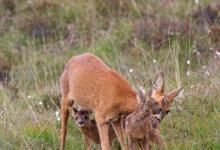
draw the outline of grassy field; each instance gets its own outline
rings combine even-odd
[[[166,91],[168,91],[184,85],[184,93],[173,103],[172,112],[165,119],[161,126],[161,131],[169,150],[220,150],[220,46],[220,4],[211,0],[131,0],[73,0],[0,0],[0,149],[6,150],[25,149],[41,150],[46,149],[59,149],[60,109],[60,97],[59,80],[65,64],[71,57],[86,52],[90,52],[96,54],[107,64],[123,75],[135,89],[139,84],[147,89],[151,88],[153,79],[161,71],[165,72],[166,84]],[[81,135],[73,120],[69,118],[66,149],[80,150],[85,149]],[[114,149],[119,149],[117,141],[114,145]]]

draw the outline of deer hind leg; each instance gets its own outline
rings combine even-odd
[[[64,150],[66,138],[67,130],[67,123],[69,115],[69,113],[68,106],[72,106],[73,105],[73,101],[69,101],[68,99],[64,98],[62,98],[61,105],[61,123],[60,138],[60,150]]]
[[[118,139],[121,145],[123,150],[128,150],[128,147],[126,143],[125,131],[124,130],[123,119],[121,118],[117,121],[112,122],[112,125],[116,133]]]

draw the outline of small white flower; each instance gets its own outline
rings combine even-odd
[[[57,121],[61,121],[59,120],[62,118],[58,117],[56,119]]]
[[[191,85],[190,88],[193,89],[194,87],[194,85]]]
[[[208,76],[210,76],[210,75],[209,71],[207,71],[204,73]]]
[[[205,64],[204,66],[202,66],[203,69],[207,69],[206,68]]]
[[[188,76],[190,76],[190,71],[187,71],[186,74]]]
[[[216,54],[219,58],[220,56],[220,52],[218,51],[216,51]]]
[[[199,0],[194,0],[194,1],[197,5],[199,2]]]
[[[156,64],[157,60],[155,59],[153,59],[153,63]]]
[[[28,99],[32,98],[31,97],[31,95],[28,95]]]
[[[213,47],[210,47],[209,50],[213,50]]]
[[[187,63],[189,66],[190,64],[190,60],[187,60],[186,64]]]
[[[60,43],[63,47],[64,45],[64,41],[60,41]]]
[[[41,101],[40,100],[39,105],[43,105],[43,102]]]
[[[129,68],[129,72],[132,73],[133,71],[132,67],[130,70]]]
[[[51,106],[47,105],[47,109],[48,108]]]
[[[56,117],[59,117],[59,111],[56,111],[55,114]]]

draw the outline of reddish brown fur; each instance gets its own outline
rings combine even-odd
[[[90,115],[88,111],[84,110],[78,110],[80,111],[75,110],[74,112],[73,108],[69,107],[70,112],[76,123],[79,127],[81,132],[83,135],[85,142],[86,148],[87,150],[91,150],[94,143],[99,144],[101,144],[100,139],[100,138],[97,125],[95,120],[94,119],[90,119],[89,116]],[[116,137],[116,135],[112,126],[113,125],[110,125],[109,130],[109,138],[110,144],[111,146],[113,142]],[[76,121],[81,120],[79,121],[83,122],[83,125],[79,126],[78,122]]]

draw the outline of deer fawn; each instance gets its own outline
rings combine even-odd
[[[130,150],[136,150],[137,148],[137,143],[141,148],[143,150],[151,150],[150,141],[150,137],[153,136],[153,138],[151,138],[152,139],[161,147],[165,147],[165,144],[160,134],[156,130],[153,126],[153,124],[155,125],[157,120],[153,120],[155,119],[153,115],[153,114],[157,114],[161,112],[161,108],[156,100],[145,94],[144,90],[140,90],[139,93],[140,102],[137,110],[133,112],[126,117],[125,126],[125,132],[128,134],[129,138],[130,146]]]
[[[109,124],[111,121],[118,139],[123,149],[128,149],[127,147],[123,125],[123,120],[121,119],[121,115],[126,115],[136,110],[138,106],[138,102],[135,90],[131,86],[122,76],[112,69],[106,65],[97,57],[89,53],[84,53],[86,54],[79,55],[72,58],[66,65],[60,81],[62,98],[61,103],[61,132],[60,149],[63,150],[65,143],[67,131],[67,123],[69,115],[68,107],[73,105],[75,103],[79,105],[84,109],[92,111],[95,115],[95,119],[97,124],[100,137],[101,144],[102,150],[110,150],[109,138],[108,134],[109,128]],[[156,85],[152,92],[153,96],[156,100],[162,104],[162,100],[164,96],[159,92],[161,82],[156,82]],[[163,73],[159,75],[159,81],[162,75]]]
[[[154,83],[153,88],[153,90],[146,95],[144,90],[143,89],[139,90],[139,93],[140,103],[137,110],[127,116],[125,123],[125,130],[128,135],[129,135],[130,145],[130,149],[132,150],[136,150],[137,148],[137,143],[141,148],[142,149],[147,150],[151,149],[150,141],[151,142],[156,143],[161,148],[165,148],[165,144],[161,135],[159,131],[159,126],[163,118],[169,113],[171,106],[172,103],[174,99],[180,92],[183,88],[176,89],[171,92],[167,94],[165,94],[164,89],[164,76],[162,72],[157,78]],[[152,98],[151,96],[158,98],[156,99]]]
[[[94,143],[96,144],[100,144],[100,138],[96,122],[94,119],[90,119],[90,114],[92,113],[86,110],[80,109],[79,111],[76,109],[72,107],[69,107],[69,110],[71,115],[74,119],[75,120],[76,124],[80,129],[80,130],[83,135],[85,141],[86,149],[87,150],[92,150],[92,147]],[[110,144],[111,146],[113,142],[116,137],[116,135],[112,126],[110,124],[109,131],[109,136]]]

